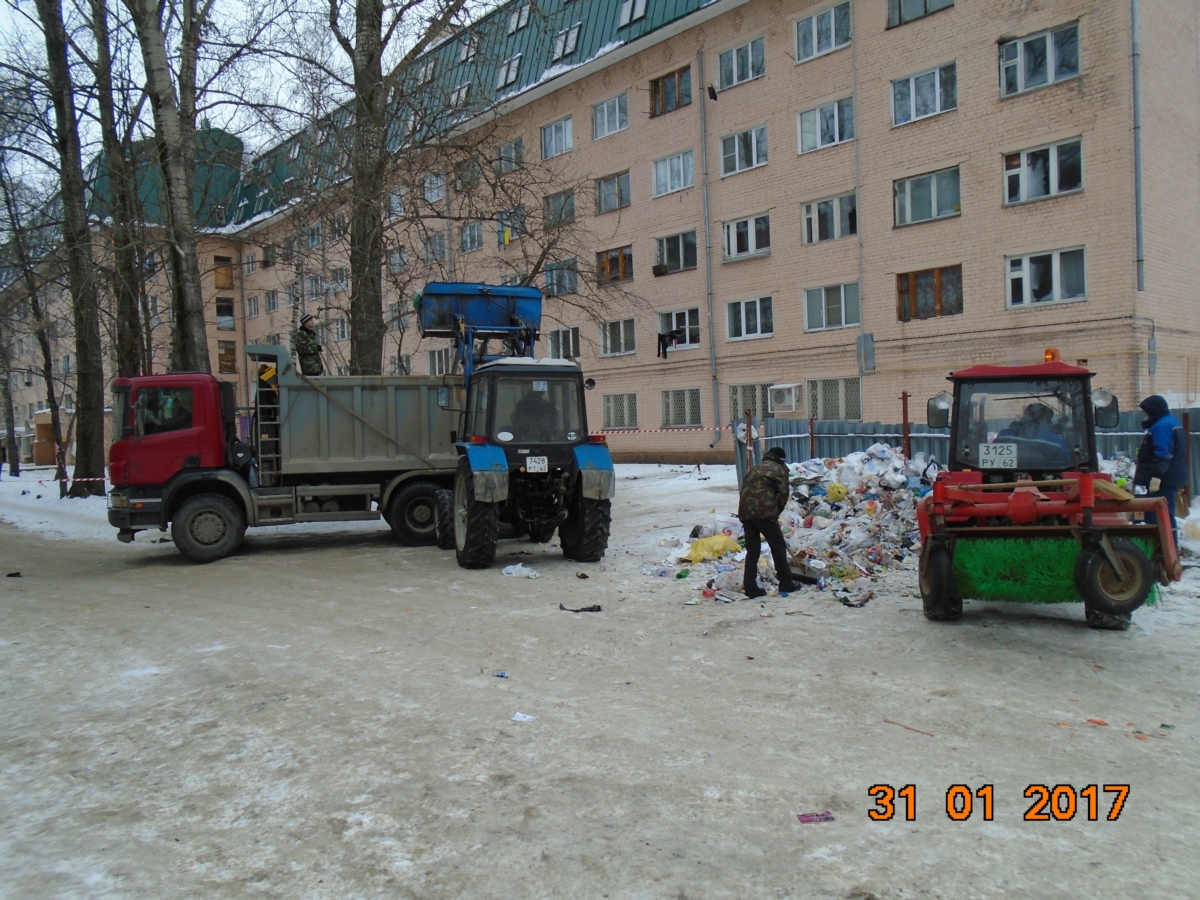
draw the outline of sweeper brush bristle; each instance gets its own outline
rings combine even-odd
[[[953,556],[953,574],[956,593],[967,599],[1032,603],[1082,602],[1074,583],[1074,569],[1080,550],[1078,542],[1070,538],[1042,537],[1038,538],[986,539],[960,539],[956,541]],[[1138,539],[1134,542],[1151,557],[1154,549],[1152,542]],[[1157,592],[1155,588],[1147,600],[1147,605],[1155,605]]]

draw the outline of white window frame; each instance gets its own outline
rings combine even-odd
[[[802,205],[802,242],[807,246],[858,234],[857,219],[857,201],[854,191],[807,202]],[[832,227],[832,233],[827,237],[821,237],[822,207],[829,204],[828,218]]]
[[[453,367],[453,347],[447,347],[439,349],[427,351],[427,365],[429,370],[428,374],[432,376],[441,376],[451,374]]]
[[[257,260],[255,252],[249,252],[244,255],[243,262],[244,274],[253,274],[257,268]]]
[[[551,60],[556,61],[572,54],[576,48],[581,27],[581,23],[577,22],[571,26],[562,30],[557,33],[553,47]]]
[[[403,189],[397,189],[388,193],[387,198],[387,214],[388,218],[398,218],[404,215],[404,193]]]
[[[483,223],[479,221],[471,221],[463,224],[460,228],[460,252],[467,253],[483,249]]]
[[[1081,68],[1080,63],[1079,21],[1071,22],[1009,41],[999,46],[1000,94],[1002,98],[1010,97],[1053,84],[1079,77]],[[1026,52],[1032,43],[1039,40],[1044,41],[1046,57],[1046,81],[1030,85],[1026,85]],[[1059,61],[1055,38],[1069,31],[1074,31],[1075,61],[1075,71],[1058,75]],[[1016,86],[1010,89],[1008,76],[1011,70]]]
[[[342,317],[334,320],[331,325],[331,333],[333,341],[344,341],[348,339],[349,333],[348,322],[346,318]]]
[[[891,82],[891,97],[892,123],[893,127],[899,127],[957,109],[957,78],[956,61],[950,62]],[[918,95],[916,81],[929,76],[933,78],[936,102],[934,110],[918,113],[917,108]],[[899,98],[898,90],[901,85],[907,86],[906,118],[897,115]],[[953,96],[948,96],[947,84],[953,88]]]
[[[855,138],[854,119],[854,96],[841,98],[801,112],[797,115],[798,139],[798,153],[804,154],[851,141]],[[834,118],[835,140],[823,142],[821,123],[822,116],[827,110],[831,110]],[[812,122],[815,145],[805,148],[805,122]]]
[[[635,320],[631,318],[607,321],[600,324],[600,356],[607,357],[630,355],[636,352],[636,341]],[[614,338],[619,346],[613,347]]]
[[[737,260],[766,255],[770,253],[770,212],[763,213],[723,222],[723,261]],[[766,244],[759,246],[759,220],[766,220]],[[745,233],[747,250],[738,252],[737,245],[739,230]]]
[[[627,26],[633,22],[641,19],[645,17],[647,6],[647,0],[622,0],[619,17],[619,27]]]
[[[460,47],[459,58],[459,62],[469,62],[474,59],[478,49],[480,36],[478,32],[469,32],[464,36]]]
[[[264,298],[264,302],[266,313],[270,314],[278,311],[279,306],[278,299],[278,290],[266,290]]]
[[[679,349],[694,349],[701,346],[701,338],[700,311],[699,306],[673,310],[659,313],[659,334],[665,333],[682,329],[686,332],[684,340],[676,342],[673,347],[667,347],[668,351]]]
[[[656,253],[656,265],[663,265],[668,266],[668,273],[696,269],[698,264],[697,237],[695,229],[688,231],[662,237],[655,239]],[[677,250],[680,266],[673,269],[667,260],[668,254],[668,245],[673,242],[677,244]],[[686,265],[686,237],[691,234],[691,244],[693,255],[693,261],[691,265]]]
[[[498,68],[496,88],[501,89],[511,84],[516,81],[522,54],[518,53],[513,56],[503,60]]]
[[[547,333],[548,358],[557,359],[576,360],[580,359],[580,331],[578,326],[552,329]]]
[[[1007,257],[1005,261],[1006,289],[1005,295],[1007,309],[1023,309],[1061,303],[1086,301],[1086,255],[1084,245],[1054,250]],[[1062,269],[1062,255],[1069,253],[1082,253],[1083,273],[1083,293],[1070,296],[1063,296]],[[1042,300],[1033,300],[1030,273],[1030,263],[1033,258],[1051,257],[1052,293],[1049,298]],[[1013,300],[1014,282],[1020,281],[1022,298],[1018,301]]]
[[[602,418],[604,431],[627,430],[634,430],[638,429],[637,414],[637,396],[635,392],[615,394],[606,394],[602,396]]]
[[[257,296],[249,296],[246,301],[246,318],[257,318],[259,314],[259,301]]]
[[[422,239],[421,260],[424,264],[429,265],[446,260],[446,233],[438,231],[428,234]]]
[[[765,73],[765,43],[762,35],[738,46],[729,49],[718,54],[718,72],[719,90],[723,91],[744,83],[763,77]],[[727,72],[726,63],[729,67],[728,72],[731,80],[726,81]],[[758,59],[754,58],[756,49]],[[756,61],[759,67],[755,69]]]
[[[425,176],[423,180],[423,196],[425,201],[432,204],[443,200],[445,196],[445,179],[440,175],[434,174]]]
[[[432,57],[422,62],[417,66],[416,73],[416,84],[423,85],[433,80],[436,63],[436,57]]]
[[[467,105],[471,84],[471,82],[466,82],[456,86],[451,93],[449,102],[451,107],[455,109],[459,109]]]
[[[688,150],[656,160],[652,163],[652,189],[654,198],[690,188],[694,186],[694,150]]]
[[[770,295],[732,301],[726,304],[726,341],[754,340],[773,336],[773,301]],[[753,307],[754,321],[753,330],[749,329],[747,313]],[[764,310],[770,321],[769,327],[764,331]]]
[[[1082,138],[1078,136],[1004,155],[1004,205],[1013,205],[1044,200],[1057,196],[1081,192],[1083,188]],[[1077,144],[1078,150],[1079,182],[1077,187],[1060,190],[1060,153],[1062,148]],[[1030,155],[1047,150],[1049,192],[1043,195],[1029,196],[1029,187],[1032,180],[1033,167],[1030,163]],[[1018,196],[1014,200],[1012,196],[1014,185]]]
[[[810,379],[805,382],[805,390],[808,400],[808,413],[810,417],[826,420],[862,421],[861,376],[851,376],[817,379]],[[835,388],[837,395],[837,409],[830,409],[825,402],[828,387]],[[847,398],[853,390],[855,403],[858,409],[858,415],[852,415]]]
[[[322,226],[319,221],[309,226],[306,230],[305,237],[307,249],[314,249],[322,244],[323,240],[322,235]]]
[[[408,376],[412,374],[412,367],[411,354],[404,354],[398,353],[391,358],[390,362],[391,374],[396,375]]]
[[[894,182],[894,223],[897,228],[940,219],[954,217],[961,214],[961,174],[958,165],[933,172],[924,173]],[[929,191],[931,215],[926,218],[914,219],[912,209],[912,190],[915,183],[929,181]],[[942,176],[949,176],[951,172],[955,174],[957,202],[952,210],[941,212],[942,199],[939,195],[947,190]]]
[[[798,63],[823,56],[847,46],[851,43],[853,26],[850,5],[848,0],[796,21],[794,34],[795,38],[795,58]],[[846,13],[847,29],[843,40],[839,41],[837,23],[837,10],[845,9]],[[822,31],[822,26],[826,27],[829,41],[829,45],[823,49],[820,48]],[[807,46],[804,39],[806,35],[809,39]],[[804,52],[811,47],[811,52]]]
[[[547,160],[564,154],[573,150],[573,133],[572,116],[569,115],[541,127],[541,139],[542,159]],[[548,147],[552,152],[547,154]]]
[[[596,214],[600,215],[628,208],[631,204],[631,183],[630,172],[626,171],[596,179]],[[611,183],[613,187],[614,205],[606,206],[603,201],[605,194],[605,186]]]
[[[330,272],[330,281],[335,291],[345,292],[349,285],[349,269],[346,265],[333,268]]]
[[[829,330],[858,326],[861,321],[861,298],[858,281],[839,284],[818,286],[804,290],[805,332]],[[813,323],[809,314],[810,294],[815,291],[820,291],[821,323]],[[830,291],[838,290],[838,309],[841,322],[829,325],[828,316]],[[855,318],[851,319],[848,310],[847,294],[853,294],[853,305],[856,309]]]
[[[515,33],[528,25],[530,17],[530,5],[526,3],[514,9],[510,13],[508,23],[508,32],[510,35]]]
[[[744,171],[765,165],[769,162],[768,153],[767,127],[766,124],[722,137],[721,143],[722,152],[721,156],[722,178]],[[749,136],[750,146],[750,161],[744,159],[744,136]],[[733,168],[728,168],[727,163],[732,158]]]
[[[627,92],[623,92],[615,96],[593,106],[593,140],[598,140],[627,129],[628,125],[627,104]]]
[[[517,137],[510,141],[502,142],[499,146],[497,152],[496,169],[499,174],[508,174],[523,167],[523,138]]]
[[[407,249],[400,247],[389,250],[387,254],[387,266],[389,275],[397,275],[402,274],[407,271],[408,266]]]
[[[578,265],[576,259],[568,259],[547,264],[544,274],[546,286],[545,296],[561,296],[578,293]]]

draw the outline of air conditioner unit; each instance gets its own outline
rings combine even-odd
[[[801,399],[800,384],[779,384],[770,386],[768,390],[768,409],[769,413],[793,412],[797,409]]]

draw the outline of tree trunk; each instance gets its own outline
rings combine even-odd
[[[17,478],[20,474],[20,456],[15,433],[15,411],[13,401],[11,380],[13,373],[9,366],[9,360],[6,359],[3,371],[3,397],[6,421],[5,438],[5,455],[8,463],[9,475]]]
[[[78,411],[78,436],[74,477],[70,491],[72,497],[104,494],[104,447],[103,440],[104,376],[101,349],[97,292],[95,283],[90,231],[86,213],[86,199],[73,83],[70,76],[67,42],[60,5],[56,0],[35,0],[43,30],[47,53],[47,81],[54,109],[56,125],[54,139],[60,163],[60,179],[63,216],[64,251],[66,255],[76,344],[76,407]],[[56,404],[51,406],[52,418],[56,424],[55,440],[60,442]],[[47,371],[48,393],[53,394],[52,373]],[[48,351],[48,341],[42,350]]]

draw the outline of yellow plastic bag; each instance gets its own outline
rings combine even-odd
[[[692,544],[685,558],[693,563],[697,563],[710,559],[718,559],[730,552],[738,552],[742,549],[737,541],[727,535],[717,535],[698,540]]]
[[[842,501],[847,495],[847,488],[842,484],[838,482],[832,482],[827,489],[827,497],[830,502],[836,503]]]

